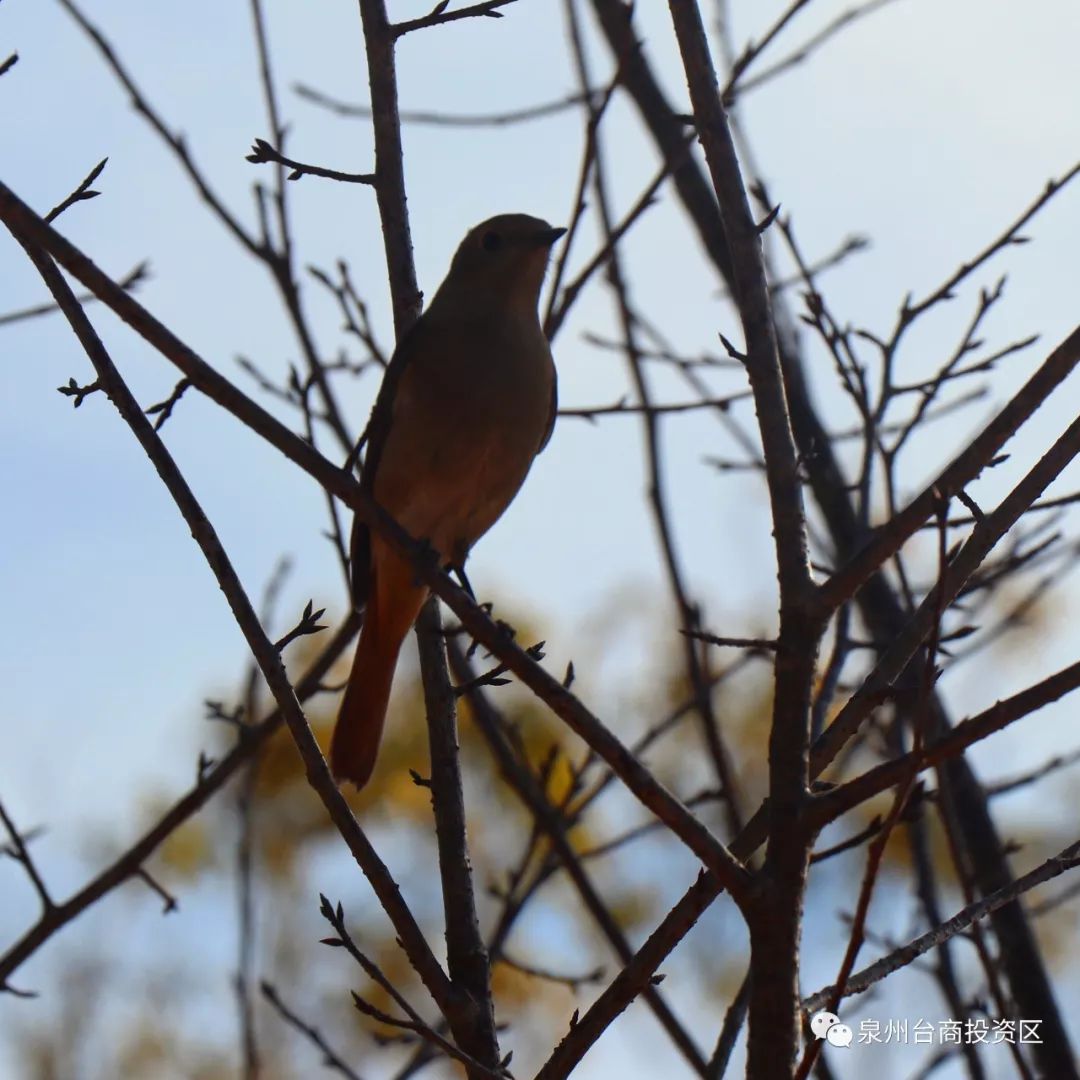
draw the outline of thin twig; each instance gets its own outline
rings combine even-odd
[[[735,402],[745,400],[751,396],[749,390],[723,397],[706,399],[701,401],[674,403],[653,403],[646,406],[630,404],[623,399],[609,406],[577,407],[559,408],[558,417],[583,418],[592,421],[599,417],[611,415],[660,415],[710,409],[726,410]]]
[[[20,833],[0,802],[0,818],[10,839],[10,845],[4,852],[22,865],[34,888],[38,895],[44,915],[55,909],[55,904],[45,883],[27,847],[27,837]],[[4,980],[0,975],[0,984]]]
[[[59,204],[46,214],[44,220],[51,223],[67,209],[78,202],[90,200],[98,196],[100,192],[92,190],[90,186],[102,172],[109,158],[104,158],[94,167],[73,192],[69,195]]]
[[[549,102],[514,110],[476,114],[449,114],[441,112],[405,109],[400,111],[399,118],[402,124],[481,128],[486,127],[500,127],[548,117],[574,109],[582,103],[581,95],[573,94]],[[297,95],[338,115],[370,120],[373,112],[369,106],[344,102],[299,82],[292,87]]]
[[[338,1072],[348,1080],[361,1080],[360,1075],[351,1069],[340,1055],[330,1047],[317,1027],[306,1022],[285,1005],[274,985],[264,980],[260,985],[261,992],[266,1000],[285,1021],[305,1036],[320,1052],[322,1065]]]
[[[265,140],[257,137],[253,143],[251,152],[244,159],[254,164],[275,163],[291,170],[286,179],[294,181],[308,175],[331,179],[343,182],[367,185],[374,185],[377,181],[374,173],[349,173],[321,166],[299,162],[291,158],[287,157]]]
[[[10,312],[0,315],[0,326],[59,312],[59,308],[53,301]],[[133,291],[149,277],[149,264],[145,260],[117,282],[118,288]],[[82,305],[97,301],[97,296],[88,292],[77,295],[77,300]]]
[[[427,16],[391,25],[390,29],[395,38],[416,30],[423,29],[462,19],[477,17],[502,18],[502,13],[498,9],[516,2],[516,0],[482,0],[482,2],[452,11],[447,11],[450,0],[440,0]]]

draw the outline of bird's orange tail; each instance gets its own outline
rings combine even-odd
[[[427,596],[427,587],[417,585],[412,567],[382,542],[373,537],[371,560],[373,579],[358,646],[330,747],[330,768],[336,780],[351,782],[358,788],[363,787],[371,776],[377,756],[399,651]]]

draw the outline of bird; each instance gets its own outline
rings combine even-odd
[[[557,378],[550,347],[538,317],[539,296],[553,244],[567,231],[524,213],[496,215],[471,229],[456,250],[449,271],[426,310],[401,339],[388,364],[361,444],[367,444],[360,486],[412,537],[434,548],[442,565],[457,571],[465,587],[464,564],[474,543],[495,524],[519,491],[535,459],[551,438],[557,409]],[[350,552],[353,604],[365,610],[360,636],[330,746],[330,769],[336,781],[364,787],[375,765],[399,652],[429,593],[412,562],[356,516]]]

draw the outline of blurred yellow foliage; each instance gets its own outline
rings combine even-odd
[[[189,819],[168,835],[158,850],[157,857],[172,875],[188,878],[194,877],[213,865],[216,852],[215,845],[208,833],[207,823],[196,816]]]

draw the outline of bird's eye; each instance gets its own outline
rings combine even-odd
[[[483,236],[481,240],[481,244],[485,251],[492,252],[498,251],[502,247],[503,239],[500,234],[494,231],[488,231]]]

